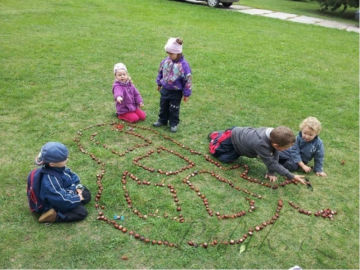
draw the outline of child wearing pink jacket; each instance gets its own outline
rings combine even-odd
[[[114,67],[115,80],[113,84],[112,91],[114,97],[117,117],[122,120],[127,121],[125,122],[135,123],[139,121],[145,120],[147,114],[139,108],[144,106],[143,100],[139,92],[133,84],[127,70],[126,66],[122,63],[117,63]]]

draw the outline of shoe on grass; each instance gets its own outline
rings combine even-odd
[[[49,210],[42,214],[39,218],[39,222],[42,223],[52,223],[56,221],[56,216],[57,216],[56,212],[53,208]]]
[[[153,124],[154,127],[159,127],[164,125],[166,124],[161,123],[163,122],[158,121],[154,123]]]
[[[177,132],[177,126],[172,126],[170,129],[170,131],[174,133]]]

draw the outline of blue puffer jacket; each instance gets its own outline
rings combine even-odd
[[[68,168],[64,167],[60,168],[50,167],[43,167],[43,176],[41,181],[40,198],[44,203],[44,211],[54,208],[57,212],[59,211],[64,213],[80,205],[81,201],[80,197],[76,191],[76,185],[80,183],[79,177]]]
[[[296,138],[295,144],[290,148],[283,152],[290,154],[292,160],[296,163],[301,161],[307,164],[314,158],[314,172],[323,172],[324,147],[322,141],[317,135],[312,141],[308,142],[302,139],[302,135],[301,130]]]

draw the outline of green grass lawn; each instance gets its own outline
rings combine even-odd
[[[307,0],[302,1],[290,0],[240,0],[238,4],[257,8],[264,9],[268,9],[276,11],[289,13],[306,16],[315,17],[328,20],[333,20],[345,23],[359,25],[359,24],[354,15],[357,8],[348,7],[344,12],[342,7],[333,12],[329,10],[327,11],[321,11],[319,3],[317,1]]]
[[[208,8],[202,5],[185,4],[178,1],[153,0],[25,1],[2,0],[0,4],[0,133],[1,137],[0,204],[0,268],[287,268],[296,265],[306,268],[359,269],[359,216],[358,95],[359,91],[358,34],[349,32]],[[207,154],[207,134],[211,131],[236,126],[290,126],[297,134],[299,123],[309,115],[315,116],[322,122],[323,130],[320,136],[324,142],[326,151],[324,169],[329,177],[321,178],[309,174],[314,192],[301,185],[288,185],[274,190],[246,181],[239,176],[243,169],[223,170],[206,161],[203,154]],[[80,223],[40,225],[28,209],[26,195],[26,176],[34,166],[33,159],[46,141],[62,141],[70,150],[69,166],[90,189],[94,199],[99,188],[95,178],[101,169],[90,157],[81,153],[74,138],[78,138],[85,149],[104,161],[106,172],[102,181],[104,190],[99,202],[105,209],[101,210],[110,220],[115,214],[125,216],[125,220],[116,222],[145,237],[175,243],[176,247],[147,244],[103,221],[97,221],[98,212],[93,199],[88,205],[89,217]],[[188,103],[181,105],[181,123],[177,134],[170,134],[166,128],[148,130],[157,119],[159,99],[155,81],[159,63],[166,56],[162,48],[170,36],[184,37],[184,53],[193,71],[193,94]],[[117,62],[124,62],[143,97],[147,119],[133,130],[151,140],[153,144],[134,150],[122,157],[114,155],[100,144],[120,152],[144,141],[140,138],[112,130],[108,124],[116,120],[111,88],[113,80],[112,67]],[[170,149],[194,162],[195,166],[176,175],[151,173],[134,164],[133,159],[161,146]],[[255,201],[256,210],[240,218],[219,220],[208,215],[201,198],[181,181],[196,170],[208,170],[253,193],[261,195],[261,199],[237,190],[206,173],[191,176],[190,180],[207,197],[211,209],[227,214],[250,208],[248,198]],[[138,162],[144,166],[173,171],[188,165],[186,160],[166,151],[156,152]],[[279,198],[283,200],[284,205],[275,224],[255,233],[241,244],[227,245],[221,243],[242,237],[249,229],[274,216]],[[312,212],[329,207],[339,213],[331,220],[299,214],[288,205],[289,200]],[[249,175],[264,181],[265,167],[259,160],[243,158],[236,163],[249,165]],[[120,182],[124,171],[128,171],[140,179],[150,181],[153,185],[139,185],[127,176],[125,185]],[[215,238],[220,244],[206,248],[188,246],[187,241],[199,243],[212,242]],[[181,207],[178,212],[167,184],[175,188]],[[133,210],[128,207],[124,198],[124,185],[133,200]],[[134,214],[134,208],[148,216],[145,220]],[[94,133],[100,145],[89,140]],[[164,183],[166,187],[157,187],[154,183]],[[181,213],[186,221],[178,222]],[[190,153],[189,148],[202,154]],[[92,125],[106,123],[103,127]]]

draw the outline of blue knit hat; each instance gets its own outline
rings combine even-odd
[[[35,162],[37,165],[41,165],[45,163],[54,163],[61,162],[66,160],[68,156],[68,151],[67,147],[63,144],[59,142],[48,142],[42,147],[40,152],[36,159],[35,158]]]

